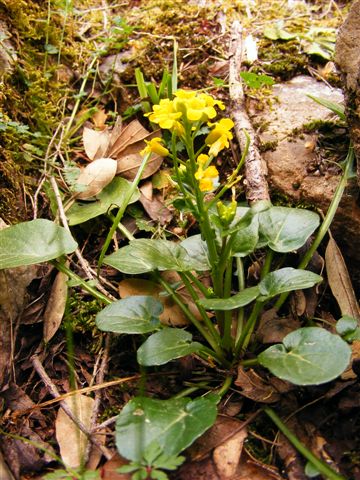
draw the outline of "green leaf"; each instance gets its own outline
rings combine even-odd
[[[345,107],[342,105],[328,100],[326,99],[308,94],[306,95],[317,103],[327,108],[337,115],[340,119],[345,121],[346,119],[345,111]]]
[[[358,324],[356,319],[350,316],[346,315],[345,315],[339,319],[336,324],[336,330],[338,334],[342,336],[352,332],[357,329]]]
[[[283,343],[272,346],[260,354],[258,358],[261,365],[269,369],[275,376],[298,385],[316,385],[328,382],[339,376],[347,367],[350,361],[351,355],[351,349],[347,344],[340,336],[332,334],[324,329],[316,327],[307,327],[295,331],[291,333],[284,338]]]
[[[249,225],[239,229],[234,236],[234,240],[232,246],[232,252],[233,256],[238,257],[244,257],[248,255],[253,252],[256,248],[258,243],[259,235],[259,224],[258,215],[253,216]]]
[[[283,21],[279,21],[274,25],[269,26],[264,29],[264,36],[269,39],[272,40],[283,40],[285,41],[290,40],[296,38],[297,35],[289,32],[282,28],[284,23]]]
[[[198,352],[203,346],[197,342],[192,342],[192,335],[185,330],[173,328],[164,328],[164,329],[151,335],[140,347],[137,352],[137,359],[139,364],[145,366],[162,365],[174,359]]]
[[[312,272],[306,270],[296,269],[290,267],[286,267],[270,273],[265,276],[258,285],[259,290],[261,294],[259,298],[260,301],[266,301],[279,294],[301,289],[309,288],[322,281],[322,277]]]
[[[77,248],[77,244],[69,232],[63,228],[48,220],[42,219],[37,219],[31,221],[22,223],[0,230],[0,269],[9,268],[40,263],[54,259],[66,254],[72,253]]]
[[[135,334],[141,334],[151,332],[159,328],[160,323],[159,316],[163,311],[162,303],[150,296],[138,296],[134,295],[114,302],[106,307],[96,315],[96,324],[99,329],[104,331],[108,331],[116,333]]]
[[[203,307],[209,310],[230,310],[248,305],[250,303],[257,298],[260,292],[258,286],[254,286],[243,290],[237,294],[229,298],[223,299],[201,299],[199,302]]]
[[[214,423],[217,415],[216,401],[211,398],[202,397],[192,400],[188,398],[161,400],[142,397],[135,397],[127,403],[116,420],[116,445],[120,454],[130,460],[140,460],[148,446],[153,442],[157,442],[166,455],[177,455],[191,444]]]
[[[96,201],[86,202],[75,202],[67,212],[67,216],[69,225],[75,225],[86,222],[88,220],[106,213],[112,209],[121,206],[131,186],[131,183],[120,177],[115,177],[110,184],[105,187],[97,196]],[[136,202],[139,198],[138,189],[135,194],[131,198],[129,204]]]
[[[201,239],[201,235],[199,233],[198,235],[194,235],[187,238],[179,244],[186,250],[189,257],[196,263],[201,263],[207,271],[211,269],[208,257],[208,250],[206,242]]]
[[[297,249],[304,245],[306,241],[319,225],[319,216],[314,212],[302,209],[282,207],[272,207],[259,213],[259,232],[261,236],[272,250],[283,253],[292,251]]]
[[[209,264],[201,259],[192,258],[187,252],[186,249],[177,243],[165,240],[147,239],[138,239],[130,242],[128,246],[121,248],[111,255],[105,257],[104,263],[113,267],[124,273],[131,274],[137,274],[144,273],[156,270],[162,271],[166,270],[187,271],[195,270],[198,271],[205,271],[209,269]]]
[[[245,72],[245,71],[240,73],[240,76],[243,80],[245,84],[251,88],[258,89],[264,86],[271,86],[275,83],[272,77],[262,74],[258,74],[251,72]]]

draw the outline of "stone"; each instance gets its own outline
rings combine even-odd
[[[278,194],[282,197],[286,198],[289,203],[307,205],[326,213],[340,178],[338,173],[332,169],[317,170],[312,167],[317,163],[317,155],[313,148],[316,140],[311,134],[294,134],[294,129],[300,130],[303,125],[313,121],[330,119],[333,115],[331,111],[306,96],[309,94],[339,103],[343,102],[343,96],[341,90],[332,88],[310,77],[299,76],[286,83],[274,85],[273,89],[271,106],[259,114],[253,108],[251,114],[253,123],[267,127],[260,134],[261,143],[274,142],[275,147],[273,151],[267,151],[263,153],[268,169],[268,180],[272,194]],[[331,229],[351,270],[355,287],[360,288],[360,241],[359,237],[360,225],[360,209],[357,202],[359,191],[356,181],[351,181],[345,192]]]
[[[11,74],[16,64],[17,60],[17,56],[16,51],[11,41],[10,42],[11,35],[5,22],[0,19],[0,79],[7,74]]]

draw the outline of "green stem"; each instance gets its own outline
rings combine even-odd
[[[229,352],[233,345],[233,341],[231,333],[232,321],[232,311],[224,311],[224,329],[222,341],[223,348]],[[224,287],[223,298],[229,298],[231,294],[232,278],[232,257],[228,261],[228,265],[225,271],[224,283]]]
[[[243,360],[240,362],[240,365],[244,367],[249,367],[256,366],[260,363],[259,362],[257,358],[253,359],[249,359]]]
[[[253,331],[256,325],[257,320],[260,313],[263,307],[263,302],[256,301],[253,308],[252,312],[244,327],[241,335],[235,347],[234,358],[237,359],[241,352],[241,350],[246,350],[250,340]]]
[[[241,258],[240,257],[236,257],[236,261],[238,281],[238,291],[241,292],[245,287],[245,280],[243,263]],[[237,328],[235,340],[235,345],[237,344],[241,336],[242,330],[243,330],[244,320],[244,308],[242,307],[238,309]]]
[[[187,306],[183,304],[176,293],[166,281],[159,275],[157,279],[174,301],[181,309],[187,317],[202,335],[212,348],[215,351],[211,354],[223,365],[227,367],[230,363],[226,360],[220,347],[210,334],[196,318],[192,313]]]
[[[184,284],[186,288],[190,294],[204,322],[210,333],[216,342],[220,344],[221,341],[219,333],[216,330],[211,320],[208,316],[205,309],[199,303],[199,297],[186,276],[183,272],[178,272],[178,273]]]
[[[95,298],[107,304],[111,304],[113,302],[95,288],[90,285],[84,280],[72,271],[64,264],[56,260],[50,262],[60,271],[66,274],[69,278],[73,280],[78,284],[85,290]]]
[[[69,134],[70,131],[75,118],[81,103],[85,90],[86,84],[88,80],[93,67],[97,61],[98,59],[98,54],[96,54],[90,63],[80,88],[71,116],[67,124],[64,132],[63,139],[64,141],[68,140]]]
[[[198,279],[196,275],[189,271],[190,272],[184,272],[184,273],[189,279],[192,283],[196,285],[196,286],[199,290],[204,296],[205,298],[209,298],[210,295],[208,290],[202,282]]]
[[[261,275],[260,276],[261,280],[268,274],[271,268],[271,264],[273,259],[274,253],[274,251],[269,248],[267,251],[264,264],[261,271]]]
[[[229,375],[229,376],[226,377],[224,383],[216,393],[221,397],[223,397],[227,391],[228,391],[231,386],[233,379],[233,377]]]
[[[299,264],[298,269],[305,269],[310,261],[313,255],[322,241],[330,227],[339,205],[351,174],[353,168],[354,156],[354,151],[352,145],[350,145],[348,154],[345,160],[345,168],[343,174],[337,187],[327,212],[323,222],[318,231],[314,241]],[[274,307],[279,310],[286,300],[289,294],[289,292],[280,295]]]
[[[146,166],[151,155],[151,152],[145,155],[134,179],[129,189],[126,194],[124,199],[118,211],[111,227],[106,238],[103,246],[101,251],[98,263],[98,272],[102,264],[105,256],[114,234],[119,224],[132,197],[135,193],[143,172]]]
[[[343,476],[334,471],[329,465],[317,457],[301,443],[299,439],[292,433],[278,416],[272,409],[268,407],[264,407],[264,411],[270,418],[279,429],[282,433],[293,445],[298,451],[302,455],[323,475],[328,479],[333,480],[347,480]]]

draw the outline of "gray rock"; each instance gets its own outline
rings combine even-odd
[[[267,151],[263,155],[268,167],[268,179],[272,193],[277,193],[286,198],[291,202],[311,205],[325,213],[330,203],[339,181],[339,176],[327,169],[323,172],[315,171],[312,167],[317,161],[317,156],[312,147],[315,139],[310,135],[293,136],[293,131],[314,120],[324,120],[332,117],[330,111],[307,97],[307,93],[339,103],[343,98],[340,89],[332,89],[326,85],[309,77],[299,76],[286,83],[275,85],[273,89],[274,100],[269,110],[256,115],[253,121],[267,126],[264,132],[260,134],[262,142],[276,141],[277,145],[275,151]],[[353,278],[356,286],[360,288],[360,272],[358,267],[360,259],[360,209],[356,202],[359,193],[356,182],[351,182],[344,196],[332,227],[332,232],[342,248],[342,252],[351,263]]]
[[[11,36],[9,32],[6,23],[0,19],[0,78],[7,74],[11,74],[16,64],[17,58],[16,50],[10,40]]]

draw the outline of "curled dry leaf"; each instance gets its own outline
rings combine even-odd
[[[76,469],[82,466],[88,443],[88,439],[84,433],[80,431],[78,427],[67,415],[60,407],[55,423],[56,433],[56,438],[60,448],[60,454],[65,466]],[[70,409],[79,420],[90,430],[91,426],[91,421],[94,403],[94,399],[85,395],[77,394],[65,400]]]
[[[237,377],[235,381],[235,385],[241,388],[241,394],[246,397],[251,399],[257,402],[264,403],[273,403],[279,400],[280,396],[273,386],[267,383],[252,369],[246,370],[240,366],[238,369]]]
[[[131,145],[148,138],[148,137],[154,135],[144,128],[138,120],[134,120],[119,132],[121,133],[117,132],[117,139],[112,136],[111,143],[111,147],[108,152],[108,155],[115,158],[128,147]],[[158,134],[154,136],[160,136]]]
[[[45,343],[49,342],[51,338],[55,335],[61,323],[65,310],[68,290],[67,285],[68,276],[62,272],[58,272],[52,286],[50,296],[45,311],[44,316],[43,335]]]
[[[247,437],[247,430],[244,428],[234,434],[226,441],[214,449],[213,458],[215,466],[220,478],[224,479],[233,479],[238,467],[243,448],[244,442]]]
[[[330,238],[325,253],[325,259],[328,281],[332,292],[340,308],[342,315],[348,315],[356,319],[360,322],[360,312],[358,303],[352,286],[351,279],[341,252],[334,239]]]
[[[85,127],[83,131],[83,143],[86,155],[88,156],[89,161],[95,160],[105,156],[110,142],[110,133],[109,129],[99,131],[89,128]]]
[[[117,164],[116,161],[110,158],[102,158],[95,160],[84,168],[80,174],[76,183],[83,191],[76,193],[76,198],[83,200],[90,198],[101,192],[113,179],[116,173]]]

